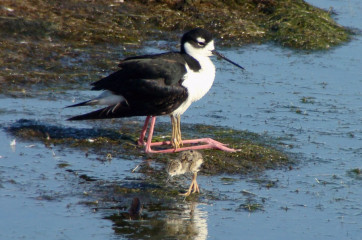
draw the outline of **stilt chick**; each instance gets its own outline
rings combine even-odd
[[[187,196],[188,196],[192,193],[200,192],[199,187],[196,180],[198,171],[199,171],[201,166],[203,162],[202,154],[200,152],[193,150],[188,150],[190,151],[185,151],[180,154],[178,158],[171,160],[167,168],[167,172],[171,178],[172,176],[184,174],[189,172],[193,173],[192,181],[189,188],[187,192],[180,195]]]

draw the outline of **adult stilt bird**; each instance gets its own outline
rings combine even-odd
[[[180,117],[192,103],[200,99],[208,92],[212,85],[215,77],[215,67],[209,56],[216,55],[241,68],[243,68],[214,50],[214,43],[211,33],[201,28],[196,28],[182,35],[180,52],[170,52],[153,55],[146,55],[126,58],[119,63],[120,70],[92,84],[92,90],[105,90],[100,96],[94,99],[70,106],[71,107],[90,105],[107,105],[103,108],[86,114],[73,117],[67,120],[77,120],[119,118],[135,116],[147,116],[138,143],[140,145],[146,145],[145,152],[150,153],[164,153],[195,149],[213,148],[231,152],[236,151],[210,138],[205,138],[189,140],[181,140]],[[152,143],[152,139],[156,116],[171,115],[172,136],[170,141]],[[171,144],[173,149],[152,150],[151,146],[157,146]],[[147,142],[144,141],[150,119],[151,121]],[[195,143],[204,143],[200,145],[183,147],[184,144],[193,144]]]

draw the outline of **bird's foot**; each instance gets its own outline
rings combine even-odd
[[[197,182],[195,182],[192,193],[200,193],[200,190],[198,185]]]
[[[186,193],[181,193],[178,195],[182,196],[187,197],[191,194],[191,191],[187,191]]]
[[[184,149],[180,151],[186,150],[190,150],[195,149],[193,150],[208,149],[216,149],[228,152],[234,152],[241,151],[241,149],[235,149],[227,147],[228,144],[225,144],[217,141],[210,138],[200,138],[202,139],[198,139],[184,140],[183,142],[184,144],[188,144],[207,143],[203,145],[193,146],[187,147],[187,149],[183,148]]]
[[[183,145],[183,143],[181,139],[178,139],[176,138],[171,140],[171,144],[174,150],[177,151],[177,149],[181,148]]]
[[[237,152],[242,150],[238,149],[228,148],[227,145],[217,141],[210,138],[200,138],[202,139],[198,139],[184,140],[181,142],[184,144],[195,144],[204,143],[206,144],[192,146],[182,147],[169,149],[157,150],[153,150],[152,151],[151,146],[172,145],[171,141],[155,142],[150,144],[150,146],[146,145],[145,152],[148,153],[172,153],[189,150],[193,150],[212,149],[216,149],[228,152]]]
[[[198,185],[196,181],[197,180],[193,180],[187,192],[185,193],[180,193],[179,195],[187,197],[192,193],[200,193],[200,190]]]
[[[154,146],[171,145],[170,141],[165,141],[163,142],[155,142],[148,145],[146,143],[145,152],[148,153],[172,153],[176,152],[174,148],[158,150],[154,150],[150,147]]]

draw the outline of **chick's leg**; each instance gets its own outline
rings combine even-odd
[[[192,193],[197,193],[195,192],[199,193],[200,192],[199,187],[196,180],[197,176],[197,172],[193,174],[193,178],[189,188],[187,192],[182,194],[179,194],[186,197],[190,195]]]

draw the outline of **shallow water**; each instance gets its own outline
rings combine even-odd
[[[354,175],[350,170],[362,167],[362,36],[357,34],[351,42],[326,52],[299,52],[272,45],[250,46],[240,49],[224,50],[225,55],[241,64],[247,69],[244,73],[226,63],[215,60],[218,70],[215,84],[207,96],[192,106],[183,116],[183,122],[227,126],[237,129],[266,134],[283,140],[287,152],[295,153],[297,164],[290,170],[270,170],[258,176],[198,176],[201,190],[217,192],[224,200],[201,200],[184,211],[189,214],[169,224],[183,224],[188,221],[195,225],[197,239],[222,239],[226,236],[231,239],[360,239],[362,234],[362,204],[361,175]],[[90,190],[88,183],[79,180],[78,175],[84,173],[105,181],[127,182],[133,168],[143,160],[139,159],[132,161],[115,158],[108,162],[102,162],[91,156],[85,159],[84,153],[55,146],[45,146],[40,143],[17,141],[11,146],[14,137],[0,130],[0,200],[2,208],[0,212],[0,239],[118,239],[129,238],[124,235],[116,235],[112,229],[112,222],[104,219],[104,212],[94,212],[87,206],[80,203]],[[21,118],[37,119],[74,127],[91,127],[86,123],[71,123],[63,121],[67,117],[85,110],[63,109],[76,95],[78,99],[86,99],[93,93],[86,91],[44,92],[35,98],[0,98],[0,124],[4,127]],[[340,24],[362,30],[361,2],[355,1],[308,1],[323,8],[333,6]],[[262,204],[262,210],[249,212],[242,208],[248,200]],[[77,173],[64,171],[60,163],[69,163]],[[264,182],[273,182],[272,187],[266,187]],[[230,177],[235,181],[225,181],[225,177]],[[160,121],[170,121],[167,117]]]

